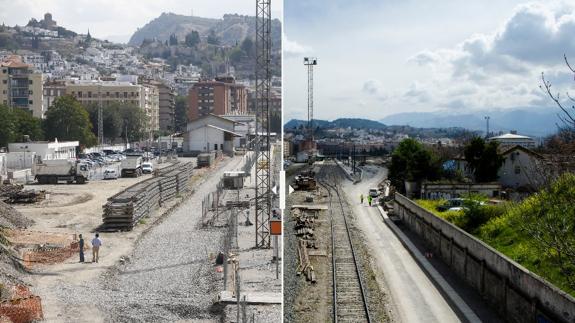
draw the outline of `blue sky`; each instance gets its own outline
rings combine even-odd
[[[524,107],[552,107],[551,103],[539,89],[541,71],[545,71],[554,83],[554,88],[563,92],[572,86],[573,76],[568,73],[563,61],[564,52],[575,61],[575,3],[571,1],[516,1],[444,0],[430,1],[400,0],[379,1],[373,0],[353,1],[333,0],[327,1],[291,0],[284,3],[284,115],[286,120],[306,117],[306,73],[302,62],[304,56],[316,56],[319,62],[314,74],[315,118],[329,119],[344,117],[364,117],[376,119],[399,112],[449,110],[460,110]]]
[[[85,0],[0,0],[0,23],[4,22],[8,25],[24,25],[33,17],[40,20],[45,12],[50,12],[58,24],[74,31],[84,33],[89,29],[93,36],[114,41],[122,41],[126,42],[136,29],[144,25],[164,12],[172,12],[177,14],[190,15],[212,18],[220,18],[227,13],[234,13],[255,16],[255,0],[190,0],[186,1],[178,0]],[[272,17],[281,18],[283,0],[272,0]]]

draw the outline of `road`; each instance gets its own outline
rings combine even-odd
[[[364,175],[364,180],[355,185],[346,180],[343,181],[344,189],[350,205],[353,209],[359,227],[365,234],[364,239],[370,250],[374,251],[372,256],[377,266],[378,281],[385,281],[391,294],[397,316],[401,322],[461,322],[455,311],[433,283],[427,276],[401,242],[391,230],[383,221],[377,208],[368,206],[366,200],[362,206],[359,199],[360,194],[366,194],[370,188],[375,187],[387,175],[382,168],[366,167]]]

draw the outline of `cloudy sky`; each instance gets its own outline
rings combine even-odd
[[[336,0],[322,1],[290,0],[285,2],[284,17],[284,78],[285,120],[307,117],[306,69],[303,65],[303,56],[316,56],[318,60],[314,75],[315,117],[319,119],[334,119],[340,117],[364,117],[375,119],[401,112],[446,110],[459,111],[474,109],[525,107],[548,107],[553,106],[539,88],[542,71],[554,82],[554,89],[564,91],[573,86],[573,73],[569,74],[563,60],[564,53],[571,57],[575,65],[575,1],[465,0],[439,0],[435,1],[413,0],[364,0],[358,1]]]
[[[144,25],[164,12],[170,12],[178,14],[189,15],[212,18],[220,18],[227,13],[233,13],[249,15],[255,15],[255,1],[251,0],[160,0],[22,0],[0,0],[0,22],[11,26],[18,25],[26,25],[29,19],[33,17],[40,20],[46,12],[50,12],[58,24],[76,32],[86,33],[88,28],[93,36],[114,41],[122,41],[126,42],[136,29]],[[272,5],[272,15],[276,18],[280,18],[282,5],[282,0],[273,0]]]

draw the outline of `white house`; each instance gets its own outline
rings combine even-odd
[[[76,151],[79,146],[79,141],[58,142],[57,140],[54,142],[32,142],[8,143],[8,149],[10,153],[35,153],[36,156],[42,160],[69,159],[76,159]]]
[[[237,148],[242,147],[246,147],[248,138],[251,137],[248,135],[255,135],[256,119],[256,115],[223,115],[222,117],[236,122],[234,125],[234,132],[241,135],[243,137],[235,137],[234,142],[234,147]]]
[[[516,189],[521,188],[528,189],[536,189],[544,180],[541,167],[543,160],[542,156],[522,146],[517,145],[499,153],[506,159],[498,172],[498,182],[505,188],[507,187]]]
[[[511,148],[518,145],[527,148],[531,149],[536,147],[536,143],[534,139],[530,137],[526,136],[518,135],[515,130],[510,132],[510,133],[488,138],[488,141],[494,141],[499,143],[499,148],[506,149]]]
[[[197,153],[219,151],[228,154],[233,154],[234,150],[234,137],[242,137],[242,135],[234,132],[234,121],[212,114],[210,114],[188,123],[186,132],[184,135],[184,151],[188,152]]]

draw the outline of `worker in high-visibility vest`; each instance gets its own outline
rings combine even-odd
[[[370,207],[372,204],[372,199],[371,195],[368,195],[368,203]]]

